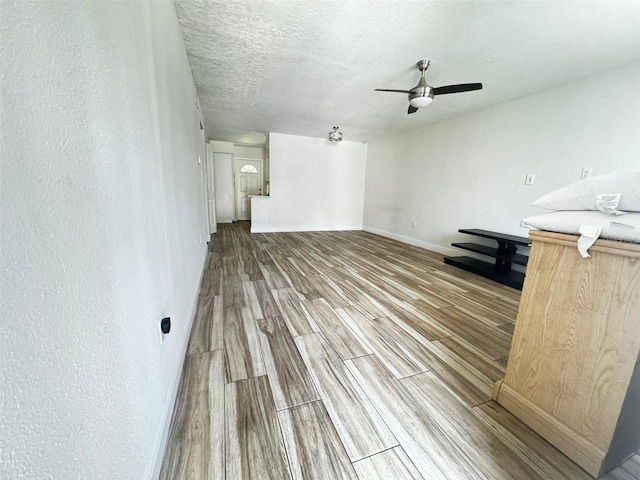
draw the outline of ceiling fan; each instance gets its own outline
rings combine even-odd
[[[410,105],[408,109],[408,114],[414,113],[420,108],[428,105],[432,102],[434,95],[440,95],[478,90],[482,89],[482,83],[461,84],[438,87],[433,87],[427,84],[424,77],[426,71],[430,65],[430,60],[420,60],[416,66],[421,72],[421,77],[417,85],[410,90],[386,89],[376,89],[373,91],[391,92],[404,93],[408,95]]]

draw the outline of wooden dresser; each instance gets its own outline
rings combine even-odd
[[[583,259],[576,249],[577,236],[531,230],[532,247],[505,378],[495,384],[493,398],[595,477],[617,465],[640,447],[640,371],[637,367],[640,349],[640,245],[599,239],[589,250],[591,258]]]

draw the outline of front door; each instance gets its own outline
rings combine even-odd
[[[251,220],[251,201],[250,196],[258,195],[262,195],[262,160],[236,158],[235,165],[236,214],[237,220]]]

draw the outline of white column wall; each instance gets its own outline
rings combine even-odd
[[[252,202],[252,219],[251,228],[253,232],[330,230],[350,230],[362,228],[362,218],[367,145],[357,142],[344,141],[336,144],[322,138],[317,138],[270,133],[270,197],[253,197]]]

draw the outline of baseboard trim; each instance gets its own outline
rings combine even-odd
[[[363,229],[362,224],[357,225],[329,226],[279,226],[273,227],[251,226],[251,233],[256,233],[301,232],[326,231],[336,231],[359,230]]]
[[[207,252],[205,252],[199,277],[193,297],[191,311],[188,317],[189,321],[187,330],[187,334],[181,349],[180,359],[176,370],[173,375],[169,388],[169,393],[165,407],[163,421],[157,437],[154,455],[147,474],[147,479],[154,480],[159,478],[169,435],[169,433],[181,378],[192,328],[195,317],[197,307],[199,292],[205,269],[207,258]]]
[[[601,467],[605,457],[605,452],[574,430],[547,412],[536,405],[513,389],[502,380],[494,384],[493,399],[576,463],[596,479],[600,473]]]
[[[362,230],[371,233],[395,240],[411,245],[449,256],[453,256],[460,255],[460,251],[452,248],[421,240],[369,226],[363,226]]]

